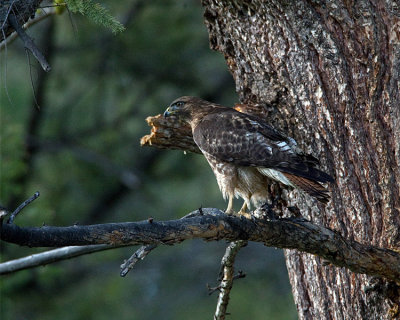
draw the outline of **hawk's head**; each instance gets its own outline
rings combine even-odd
[[[209,113],[213,109],[220,107],[220,106],[201,99],[196,97],[188,96],[183,96],[173,101],[166,110],[163,115],[165,117],[174,116],[180,121],[190,124],[190,125],[205,114]]]

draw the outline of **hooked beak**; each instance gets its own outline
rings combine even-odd
[[[164,113],[163,112],[163,117],[166,118],[170,116],[172,114],[169,110],[169,109],[168,107]]]
[[[174,106],[169,106],[163,114],[164,117],[166,118],[170,116],[175,114],[178,111],[176,107]]]

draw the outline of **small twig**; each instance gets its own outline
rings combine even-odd
[[[38,190],[33,196],[26,200],[13,212],[12,213],[10,217],[7,222],[8,224],[12,224],[13,223],[15,218],[19,213],[20,212],[28,205],[32,202],[39,197],[40,194]]]
[[[234,262],[237,254],[241,248],[247,245],[247,241],[239,240],[230,243],[226,250],[221,262],[221,271],[219,277],[220,280],[222,278],[220,285],[218,286],[219,294],[216,310],[214,316],[214,320],[223,320],[227,314],[227,307],[228,305],[230,292],[232,288],[234,279],[242,278],[245,276],[243,272],[239,271],[238,275],[234,276]]]
[[[241,269],[240,271],[239,269],[238,274],[236,274],[233,278],[233,280],[244,278],[246,277],[246,275]]]
[[[32,93],[33,100],[38,111],[40,111],[40,106],[36,98],[36,96],[35,91],[36,93],[35,85],[33,80],[32,71],[32,67],[29,53],[26,49],[25,52],[27,57],[29,68],[29,73],[31,81],[31,85]]]
[[[143,260],[151,251],[157,247],[157,245],[145,245],[140,248],[127,260],[121,265],[121,269],[120,274],[121,277],[125,277],[128,272],[132,269],[139,260]]]
[[[41,6],[38,8],[42,9],[49,8],[64,7],[67,7],[67,4],[66,3],[62,3],[56,4],[58,3],[54,3],[50,5]]]
[[[19,24],[14,14],[10,14],[8,17],[8,20],[10,24],[18,34],[23,42],[26,49],[27,49],[31,52],[41,65],[44,71],[48,72],[52,69],[44,56],[39,50],[36,46],[31,38],[26,34],[24,30]]]
[[[207,285],[208,293],[210,295],[212,295],[214,292],[219,291],[221,290],[221,286],[219,285],[215,287],[211,287],[208,283]]]
[[[217,291],[221,291],[221,285],[215,286],[217,287],[212,287],[208,284],[207,283],[208,292],[209,290],[208,294],[211,295],[215,292]],[[233,276],[232,280],[234,280],[246,277],[246,274],[241,270],[239,270],[237,274]]]
[[[151,245],[145,245],[139,248],[129,259],[124,261],[124,262],[121,266],[120,276],[125,277],[128,272],[133,269],[137,262],[144,259],[150,252],[156,248],[157,248],[157,245],[153,244]],[[202,208],[200,207],[198,211],[195,211],[181,218],[182,219],[184,219],[199,215],[203,215]],[[153,223],[154,219],[153,217],[149,217],[148,220],[149,223]]]
[[[6,16],[7,17],[9,16],[14,4],[16,1],[17,0],[13,0],[9,7],[7,11]],[[5,18],[1,27],[0,27],[3,31],[4,29],[4,27],[7,20],[7,18]],[[5,37],[4,38],[5,40]]]
[[[124,262],[121,266],[120,276],[125,277],[128,272],[133,269],[137,262],[144,259],[150,252],[156,248],[157,248],[157,245],[153,244],[151,245],[145,245],[139,248],[129,259],[124,261]],[[200,216],[203,215],[202,208],[201,206],[198,210],[188,214],[180,219],[184,219],[200,215]],[[153,217],[149,217],[147,221],[150,223],[153,223],[154,219]]]

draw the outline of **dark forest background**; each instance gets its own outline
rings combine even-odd
[[[51,17],[28,30],[48,58],[53,70],[45,75],[35,60],[27,57],[19,38],[0,53],[0,182],[0,205],[13,209],[38,190],[42,195],[17,218],[17,223],[24,226],[89,224],[143,220],[152,217],[158,221],[178,218],[201,206],[226,208],[211,170],[202,156],[170,150],[140,147],[140,138],[149,132],[145,117],[163,112],[172,99],[184,95],[194,95],[229,106],[237,102],[234,83],[221,54],[210,50],[200,2],[196,0],[175,1],[157,0],[153,1],[101,1],[126,26],[126,32],[116,35],[81,16],[67,14]],[[209,296],[206,284],[216,285],[220,262],[227,243],[219,242],[188,241],[179,245],[159,247],[124,278],[119,277],[119,265],[137,249],[132,247],[97,253],[1,277],[0,318],[5,319],[148,319],[210,319],[214,313],[217,295]],[[238,256],[235,270],[244,270],[246,278],[235,281],[228,310],[232,319],[296,319],[296,314],[282,251],[250,243]],[[42,251],[1,242],[1,262]]]

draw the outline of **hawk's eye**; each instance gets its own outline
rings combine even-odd
[[[179,101],[175,103],[176,107],[180,108],[184,106],[184,102],[180,101]]]

